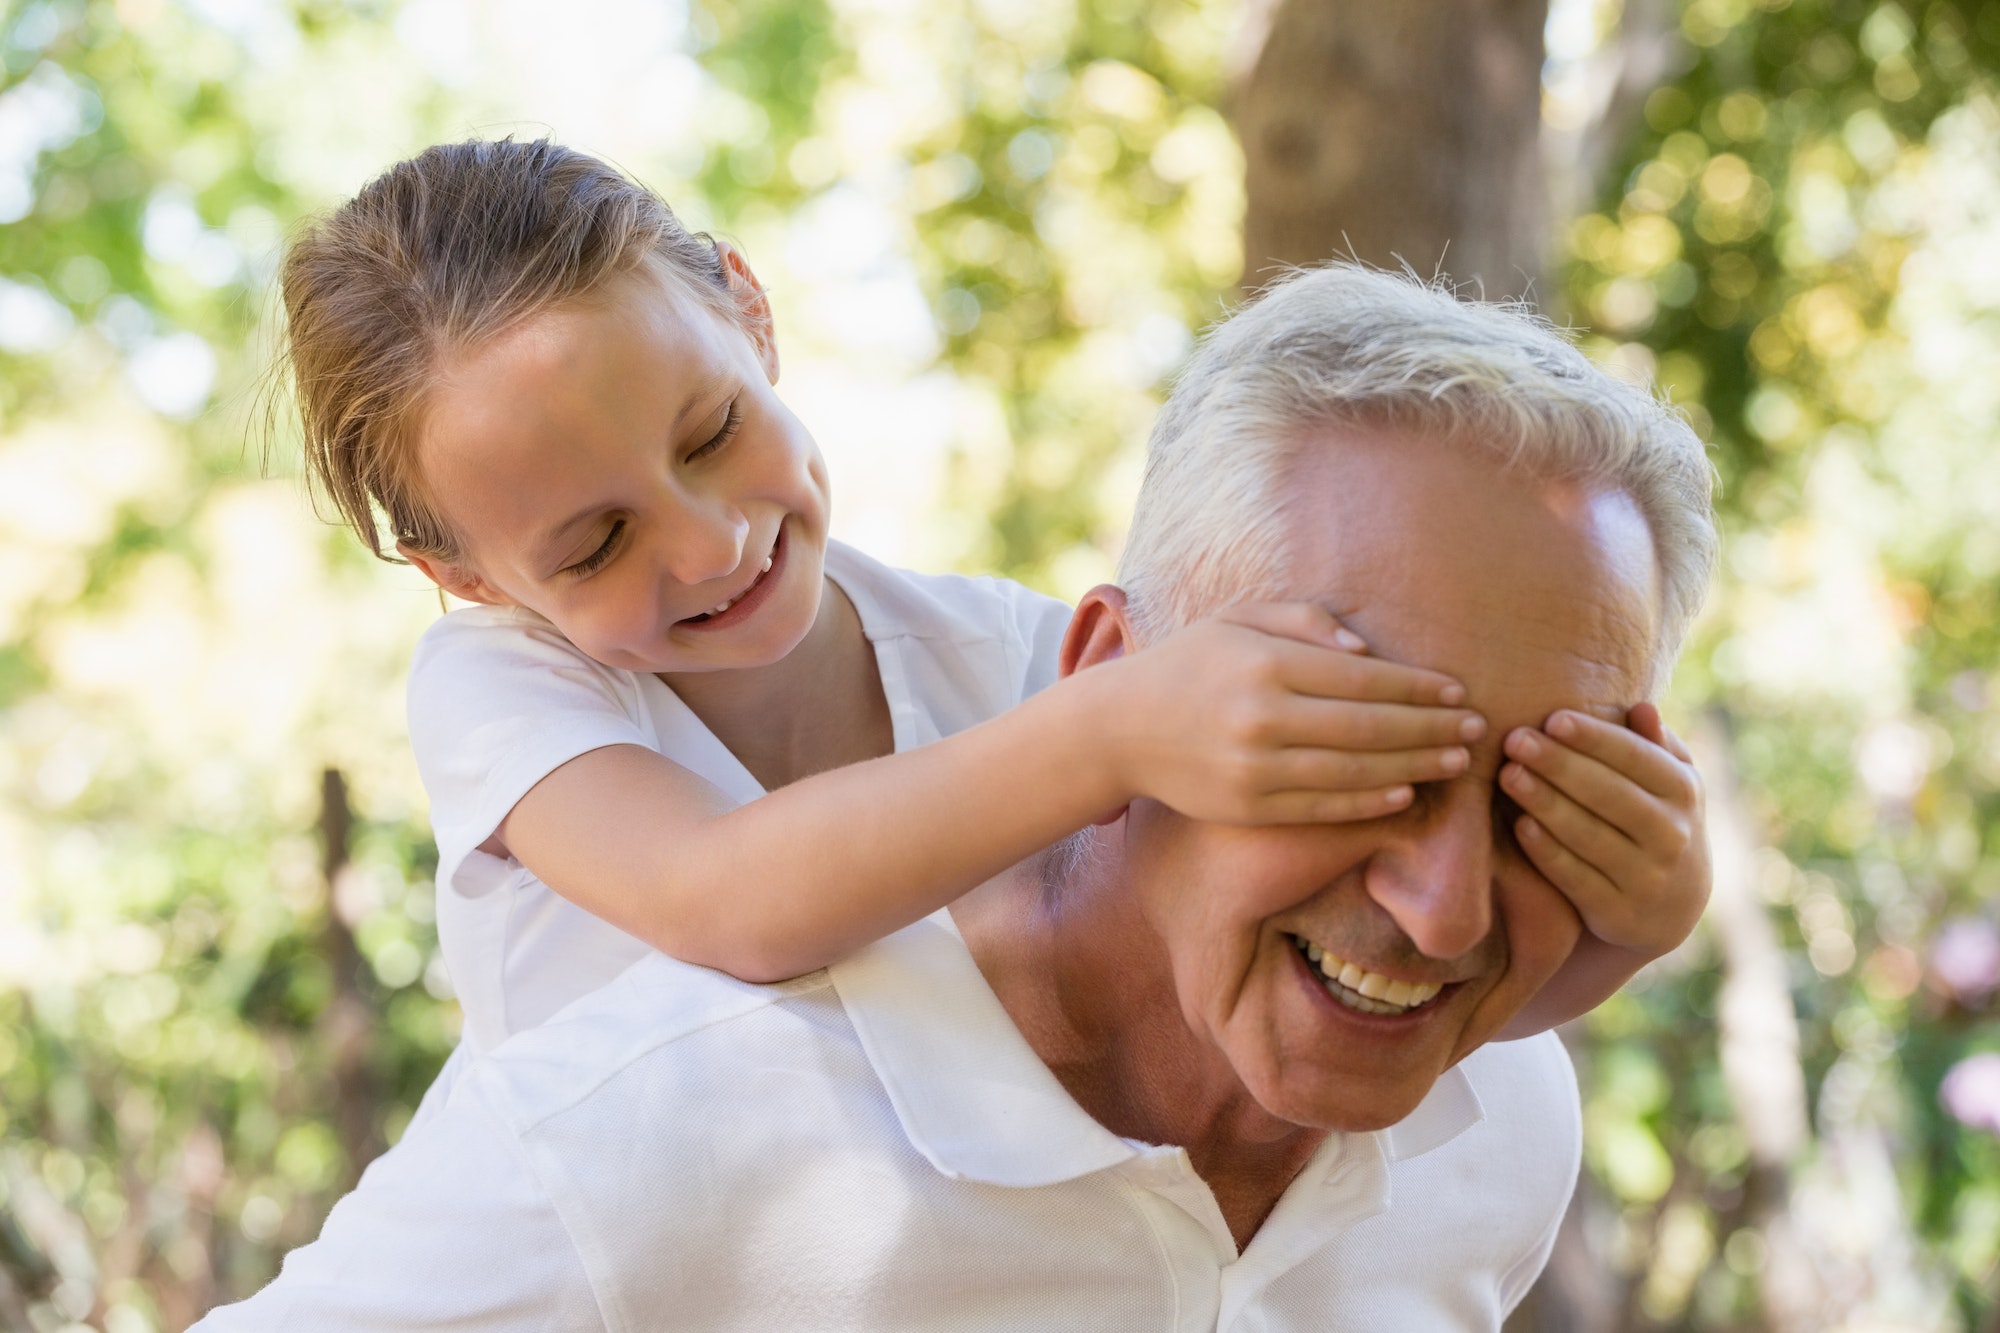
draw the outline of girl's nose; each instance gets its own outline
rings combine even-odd
[[[694,586],[725,578],[740,568],[749,531],[747,519],[736,506],[699,502],[685,507],[675,519],[664,544],[667,572],[680,584]]]

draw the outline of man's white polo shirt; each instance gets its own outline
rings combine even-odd
[[[655,956],[470,1068],[444,1111],[374,1165],[270,1288],[202,1323],[205,1330],[705,1330],[1351,1330],[1355,1333],[1495,1329],[1544,1264],[1575,1178],[1581,1140],[1574,1073],[1553,1035],[1481,1049],[1444,1077],[1411,1117],[1384,1133],[1330,1136],[1240,1255],[1211,1194],[1181,1149],[1128,1142],[1097,1124],[1067,1094],[1011,1022],[944,913],[936,915],[817,975],[766,988]]]

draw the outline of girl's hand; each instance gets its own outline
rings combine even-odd
[[[1687,748],[1664,724],[1652,703],[1632,707],[1623,726],[1571,710],[1554,713],[1542,729],[1519,728],[1507,736],[1500,785],[1524,813],[1515,826],[1516,840],[1540,873],[1572,902],[1591,935],[1634,956],[1632,969],[1677,947],[1693,929],[1709,896],[1711,876],[1703,823],[1703,788]]]
[[[1367,657],[1365,643],[1325,610],[1307,603],[1265,603],[1235,606],[1114,663],[1100,680],[1112,690],[1104,717],[1117,784],[1129,797],[1150,796],[1192,819],[1243,824],[1288,824],[1363,820],[1391,813],[1410,804],[1415,783],[1457,777],[1470,763],[1466,744],[1484,734],[1484,718],[1462,707],[1464,688],[1447,675]]]

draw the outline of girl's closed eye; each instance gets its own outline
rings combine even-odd
[[[612,525],[601,544],[580,560],[562,570],[573,578],[583,578],[601,568],[615,555],[624,535],[627,520],[617,519]],[[725,409],[723,421],[712,436],[688,455],[688,461],[693,462],[709,456],[723,448],[742,426],[742,416],[738,400],[732,399]]]
[[[707,457],[720,450],[737,433],[742,423],[742,415],[739,409],[739,400],[733,398],[727,406],[722,424],[713,436],[690,453],[687,460],[691,462]]]
[[[602,567],[615,553],[620,542],[626,525],[626,520],[620,518],[613,523],[604,540],[597,548],[577,562],[563,570],[568,574],[580,578]]]

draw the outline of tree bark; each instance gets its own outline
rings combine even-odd
[[[1314,265],[1338,256],[1451,277],[1489,298],[1528,295],[1542,272],[1546,242],[1545,189],[1539,143],[1546,0],[1262,0],[1250,0],[1230,108],[1246,157],[1245,289],[1255,289],[1288,265]]]

